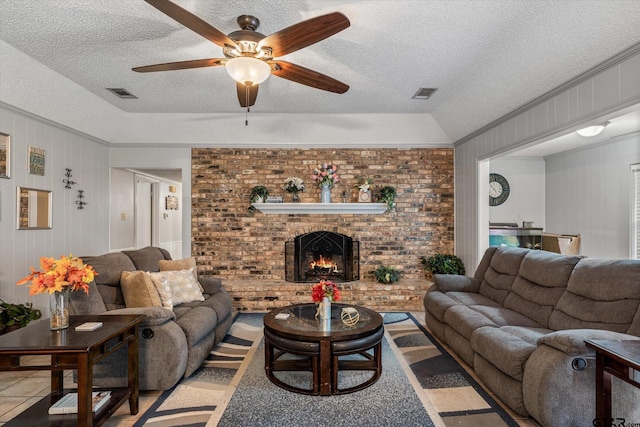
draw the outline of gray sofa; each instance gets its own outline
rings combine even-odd
[[[91,265],[98,274],[90,285],[89,296],[82,292],[72,292],[70,300],[70,314],[144,314],[148,317],[139,326],[140,360],[140,390],[165,390],[170,388],[182,378],[191,375],[206,359],[214,345],[222,340],[233,322],[231,299],[218,278],[199,276],[198,280],[203,288],[204,301],[189,302],[175,306],[172,310],[162,307],[148,307],[126,308],[120,282],[122,271],[141,271],[160,272],[159,260],[171,260],[169,253],[162,248],[148,247],[138,250],[81,257],[86,264]],[[126,386],[126,347],[94,367],[94,385],[105,387]]]
[[[584,339],[640,340],[640,261],[593,259],[518,248],[490,248],[485,253],[473,277],[450,275],[434,275],[434,284],[424,297],[426,323],[435,336],[445,343],[470,366],[482,381],[506,404],[518,414],[530,416],[544,426],[591,426],[595,417],[595,353],[584,345]],[[623,417],[629,422],[640,422],[640,391],[621,381],[613,380],[613,418]]]

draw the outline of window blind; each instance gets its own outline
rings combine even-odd
[[[640,164],[635,164],[630,166],[633,174],[634,188],[633,206],[631,230],[632,230],[632,252],[631,257],[634,259],[640,259]]]

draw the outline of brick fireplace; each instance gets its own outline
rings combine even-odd
[[[239,310],[263,311],[275,307],[302,302],[310,302],[310,283],[285,282],[285,243],[305,234],[322,231],[348,236],[359,243],[359,280],[342,283],[344,302],[362,305],[379,310],[422,310],[422,298],[430,283],[425,280],[419,257],[437,253],[453,253],[454,211],[453,198],[453,149],[237,149],[193,148],[192,153],[192,254],[196,257],[199,273],[219,276],[234,299],[234,307]],[[320,190],[312,185],[311,170],[322,162],[337,163],[342,180],[332,189],[333,202],[343,201],[343,193],[349,202],[357,202],[357,180],[359,176],[373,178],[375,190],[389,184],[397,188],[396,211],[377,215],[342,214],[338,215],[268,215],[258,211],[249,213],[249,192],[255,185],[264,185],[272,195],[289,196],[282,189],[284,180],[292,175],[305,180],[308,189],[300,194],[301,202],[318,202]],[[401,271],[401,280],[392,286],[374,282],[373,272],[379,265],[392,265]]]

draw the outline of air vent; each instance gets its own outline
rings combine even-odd
[[[425,100],[430,98],[435,91],[437,91],[437,88],[420,88],[412,98],[413,99],[421,99]]]
[[[105,88],[120,98],[127,99],[137,99],[137,97],[125,89],[123,88]]]

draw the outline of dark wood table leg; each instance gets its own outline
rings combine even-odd
[[[57,355],[51,355],[51,372],[50,370],[51,378],[51,389],[52,397],[55,399],[61,398],[63,395],[63,390],[64,386],[63,381],[64,371],[54,369],[58,364]]]
[[[319,357],[320,373],[320,395],[327,396],[331,395],[332,391],[332,373],[331,364],[332,360],[331,347],[331,342],[328,340],[320,340],[320,353]]]
[[[138,328],[136,325],[133,331],[133,340],[129,342],[128,347],[128,387],[131,392],[129,400],[130,411],[131,415],[136,415],[139,410],[139,351]]]
[[[605,371],[606,357],[602,352],[596,352],[596,417],[600,422],[609,423],[612,417],[611,406],[611,385],[612,381],[611,374]]]
[[[77,355],[78,385],[78,414],[77,418],[79,426],[84,426],[91,427],[93,424],[92,399],[92,368],[89,354],[85,353],[80,353]]]

